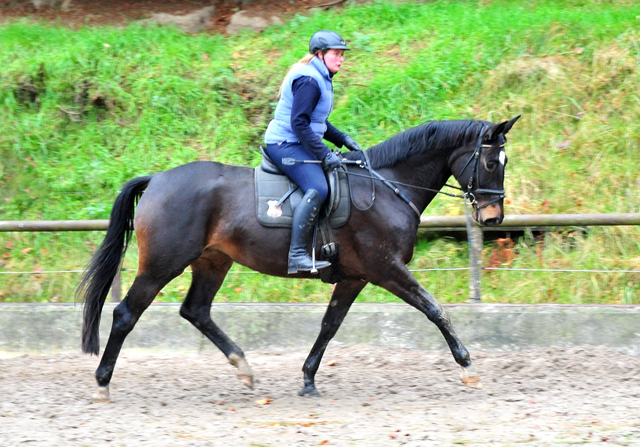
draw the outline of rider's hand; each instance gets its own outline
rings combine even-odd
[[[359,151],[363,150],[361,148],[353,138],[347,135],[344,140],[344,146],[348,149],[352,151]]]
[[[325,168],[331,169],[335,169],[341,166],[342,163],[340,157],[338,157],[335,153],[331,152],[329,152],[325,158],[323,160],[323,164]]]

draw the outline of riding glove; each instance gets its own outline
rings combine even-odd
[[[341,166],[342,162],[340,158],[335,153],[331,152],[329,152],[325,157],[323,161],[323,164],[325,168],[331,169],[335,169]]]
[[[344,139],[344,141],[343,145],[347,148],[352,151],[359,151],[363,150],[361,148],[351,136],[346,135]]]

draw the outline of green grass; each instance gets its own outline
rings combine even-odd
[[[229,38],[214,34],[189,36],[168,28],[85,28],[77,30],[20,21],[0,26],[0,220],[106,219],[119,187],[129,179],[202,158],[254,167],[259,159],[258,146],[275,105],[278,87],[287,68],[304,54],[308,38],[316,29],[334,28],[346,37],[353,48],[335,81],[336,103],[331,121],[367,147],[426,120],[472,118],[496,121],[523,114],[510,134],[506,213],[512,214],[640,212],[640,93],[640,5],[633,2],[565,1],[440,1],[416,4],[380,1],[296,18],[258,34],[247,32]],[[562,273],[485,271],[483,298],[491,302],[640,303],[640,279],[637,274]],[[515,242],[513,268],[640,269],[640,231],[634,227],[596,228],[574,237],[554,232],[539,246],[527,236]],[[63,270],[81,269],[104,233],[0,233],[0,271]],[[216,301],[327,301],[329,287],[312,281],[288,281],[251,274],[230,274]],[[70,301],[78,274],[28,276],[0,274],[0,301]],[[464,267],[468,265],[466,244],[447,239],[422,239],[417,246],[411,268]],[[469,272],[415,272],[422,284],[443,302],[466,300]],[[462,205],[452,198],[437,198],[425,214],[462,214]],[[189,279],[187,273],[166,287],[159,300],[176,301],[185,294]],[[363,301],[390,301],[395,298],[372,286],[362,293]],[[135,248],[127,255],[126,268],[136,268]],[[485,258],[496,248],[487,242]],[[125,273],[123,282],[131,282],[133,273]]]

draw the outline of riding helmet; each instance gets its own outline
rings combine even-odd
[[[312,54],[316,54],[321,51],[324,51],[328,49],[333,49],[350,50],[346,45],[345,41],[340,35],[335,32],[327,30],[316,31],[311,38],[309,44],[309,52]]]

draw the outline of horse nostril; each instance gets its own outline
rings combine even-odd
[[[500,219],[497,217],[492,217],[494,218],[489,218],[483,221],[482,224],[488,226],[493,226],[498,225],[501,223],[501,219]]]

